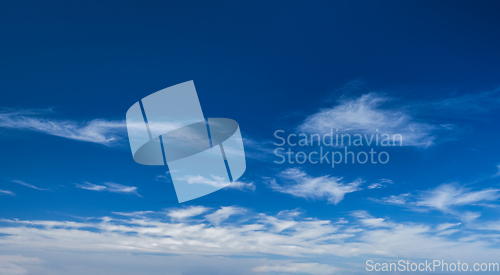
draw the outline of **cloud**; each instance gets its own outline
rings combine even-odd
[[[212,186],[220,188],[235,189],[239,190],[244,191],[244,190],[255,191],[255,185],[253,182],[249,182],[237,181],[233,182],[228,185],[228,182],[226,178],[220,177],[216,175],[210,175],[212,178],[208,178],[198,175],[194,176],[189,176],[179,177],[176,179],[185,181],[189,184],[203,184]]]
[[[374,183],[370,185],[369,184],[368,189],[377,189],[382,188],[382,184],[378,183]]]
[[[450,212],[452,207],[457,206],[470,205],[482,202],[494,201],[500,198],[500,189],[486,189],[478,191],[473,191],[469,188],[465,188],[457,184],[443,184],[434,189],[423,192],[415,203],[416,206],[432,208],[445,212]]]
[[[448,125],[442,126],[426,123],[418,120],[403,108],[394,108],[384,107],[384,103],[388,102],[392,99],[380,95],[376,93],[369,93],[355,99],[349,99],[340,101],[338,105],[320,111],[307,117],[297,128],[301,131],[307,133],[322,134],[326,134],[330,133],[331,129],[338,129],[340,133],[361,134],[371,135],[382,134],[389,134],[389,136],[400,134],[403,138],[403,146],[427,147],[434,144],[436,137],[434,132],[440,129],[445,129],[451,127]]]
[[[98,185],[87,182],[86,182],[82,184],[76,184],[76,187],[82,189],[94,191],[105,191],[115,193],[117,193],[134,194],[140,197],[142,197],[137,191],[138,188],[134,186],[128,186],[115,183],[109,182],[104,183],[104,185]]]
[[[188,208],[182,209],[175,209],[168,212],[167,215],[168,216],[175,219],[180,220],[181,220],[194,217],[202,214],[209,210],[210,209],[200,206],[193,206]]]
[[[15,196],[15,193],[11,192],[12,191],[4,190],[0,189],[0,195],[6,195]]]
[[[334,274],[338,269],[330,265],[325,264],[313,263],[291,263],[289,264],[260,266],[253,269],[254,272],[276,272],[299,273],[303,273],[319,275],[328,274]]]
[[[359,187],[363,181],[359,179],[349,183],[342,182],[342,178],[326,176],[312,177],[299,169],[295,168],[289,168],[278,175],[278,179],[286,183],[283,185],[279,185],[275,179],[271,180],[269,185],[273,190],[291,195],[308,199],[326,199],[329,203],[336,204],[343,200],[345,194],[361,190]]]
[[[407,205],[408,201],[408,200],[411,196],[410,192],[405,194],[396,195],[392,195],[388,197],[386,197],[379,201],[380,200],[374,200],[377,201],[382,202],[390,204],[401,205]]]
[[[436,228],[437,231],[444,231],[449,229],[450,228],[455,227],[461,225],[461,223],[441,223],[443,224],[439,224]]]
[[[497,109],[497,107],[500,102],[500,87],[496,88],[496,89],[489,91],[467,93],[460,95],[436,100],[432,102],[427,102],[418,107],[425,109],[429,108],[432,112],[440,111],[449,115],[455,115],[458,113],[464,118],[468,118],[469,115],[482,113]],[[468,116],[462,116],[465,112]]]
[[[17,183],[24,186],[37,190],[42,191],[46,191],[49,189],[45,189],[37,187],[31,184],[27,183],[23,181],[18,180],[14,180],[11,182]]]
[[[142,217],[147,214],[154,213],[154,211],[136,211],[134,212],[112,212],[113,214],[125,216],[130,217]]]
[[[435,188],[421,192],[417,195],[413,195],[409,193],[397,195],[393,195],[379,199],[371,199],[375,202],[390,204],[406,207],[411,210],[418,211],[438,210],[444,213],[453,215],[460,220],[467,223],[471,223],[481,216],[481,213],[468,211],[461,211],[459,207],[468,206],[491,206],[488,203],[495,201],[500,197],[500,189],[492,189],[492,188],[475,191],[470,188],[466,188],[456,183],[451,183],[447,184],[443,184]]]
[[[392,180],[388,179],[381,179],[379,182],[370,184],[367,188],[370,189],[377,189],[382,188],[387,186],[387,184],[393,184],[394,182]]]
[[[175,179],[185,181],[189,184],[203,184],[212,186],[217,187],[224,187],[228,184],[227,179],[220,177],[216,175],[211,175],[211,178],[207,178],[199,175],[188,175],[190,176],[179,177]]]
[[[188,184],[204,184],[216,187],[223,187],[227,189],[236,189],[242,191],[255,191],[256,187],[254,183],[252,182],[235,181],[227,185],[226,179],[219,177],[215,175],[211,175],[212,178],[207,178],[202,176],[196,175],[198,176],[186,176],[177,178],[180,180],[184,180],[188,182]],[[164,180],[170,182],[171,177],[169,176],[170,172],[166,172],[166,175],[157,175],[155,180]]]
[[[357,217],[361,222],[364,225],[370,227],[390,227],[394,224],[388,222],[383,218],[376,218],[370,215],[368,212],[364,211],[355,211],[354,213],[353,211],[353,216]]]
[[[215,212],[205,216],[205,218],[213,224],[217,226],[223,221],[229,218],[230,216],[244,213],[246,210],[242,208],[231,206],[229,207],[223,207]]]
[[[80,275],[84,274],[101,275],[135,275],[139,274],[156,275],[165,275],[167,270],[168,275],[204,274],[217,275],[256,275],[252,269],[259,266],[283,266],[291,264],[291,260],[275,260],[260,258],[236,258],[213,256],[179,255],[144,254],[135,253],[105,252],[82,253],[67,251],[61,252],[52,250],[32,251],[16,251],[16,253],[36,254],[41,256],[30,261],[14,259],[14,264],[17,265],[16,269],[6,269],[0,270],[2,275],[34,274],[55,275]],[[10,257],[23,257],[4,255]],[[4,252],[0,247],[0,253]]]
[[[116,142],[122,139],[126,133],[126,126],[125,121],[112,121],[101,119],[96,119],[86,122],[78,122],[70,120],[61,120],[45,117],[53,111],[49,109],[44,110],[24,110],[6,111],[0,112],[0,128],[4,128],[38,132],[50,135],[57,136],[69,139],[88,142],[97,143],[109,146],[116,144]]]
[[[461,220],[467,223],[470,223],[476,220],[477,219],[481,216],[481,213],[477,212],[466,211],[462,213],[459,213],[458,215],[460,220]]]
[[[245,150],[245,158],[257,160],[265,162],[272,162],[274,159],[274,154],[275,146],[273,145],[273,141],[267,140],[258,140],[250,138],[247,136],[243,139]]]
[[[419,223],[398,223],[388,218],[374,217],[365,211],[357,211],[345,218],[349,222],[339,224],[329,220],[323,220],[295,214],[288,215],[297,211],[282,212],[276,215],[257,213],[235,206],[228,208],[210,209],[200,206],[194,206],[189,208],[169,209],[164,212],[151,212],[132,215],[120,215],[116,218],[112,216],[88,219],[84,221],[2,220],[0,227],[0,247],[8,251],[13,251],[21,248],[45,251],[109,253],[127,252],[127,254],[136,253],[230,257],[273,255],[293,259],[308,257],[341,257],[341,264],[350,261],[354,263],[369,256],[383,258],[436,259],[450,260],[465,259],[483,262],[493,260],[500,250],[489,244],[500,241],[500,236],[476,231],[458,229],[463,239],[468,237],[469,241],[456,240],[441,232],[454,227],[450,225],[436,225],[442,231],[436,230],[436,226]],[[254,266],[262,271],[270,271],[277,266],[288,265],[267,263]],[[227,215],[235,213],[236,208],[238,213],[230,222],[224,222]]]
[[[487,230],[500,231],[500,221],[492,221],[484,223],[483,223],[477,226],[478,229]]]
[[[233,182],[229,185],[224,188],[231,189],[236,189],[242,191],[247,191],[245,190],[251,191],[255,191],[256,187],[254,183],[252,182],[234,181],[236,182]]]
[[[25,257],[18,255],[0,255],[0,274],[8,275],[21,274],[28,274],[27,270],[20,265],[24,264],[37,264],[42,262],[41,260],[37,258]]]
[[[500,176],[500,164],[498,165],[497,166],[497,172],[491,177],[496,177]]]

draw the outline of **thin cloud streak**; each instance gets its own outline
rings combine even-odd
[[[114,145],[126,135],[126,125],[125,121],[112,121],[101,119],[96,119],[86,122],[78,122],[70,120],[59,120],[40,116],[47,115],[53,111],[48,109],[46,110],[26,110],[8,111],[0,112],[0,128],[12,129],[37,132],[69,139],[87,142],[102,144],[108,146]]]
[[[475,190],[464,187],[456,183],[447,183],[428,190],[419,192],[416,196],[409,193],[394,195],[380,199],[372,199],[373,201],[386,204],[390,204],[408,208],[415,211],[423,211],[436,210],[446,214],[450,214],[465,222],[469,223],[474,221],[481,216],[481,213],[468,211],[461,211],[461,207],[477,205],[475,206],[494,206],[496,201],[500,198],[500,189],[495,189],[491,188],[479,190]]]
[[[140,197],[142,197],[137,191],[138,188],[134,186],[128,186],[110,182],[107,182],[102,185],[93,184],[88,182],[86,182],[82,184],[76,184],[76,187],[81,189],[93,191],[99,191],[97,192],[104,191],[114,193],[134,194]]]
[[[15,196],[15,193],[11,191],[5,190],[0,189],[0,195],[6,195]]]
[[[25,182],[23,181],[18,180],[14,180],[11,182],[17,183],[24,186],[37,190],[42,191],[48,191],[48,189],[40,188],[33,185]]]

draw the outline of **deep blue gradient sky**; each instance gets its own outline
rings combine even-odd
[[[500,144],[499,111],[500,95],[500,1],[317,1],[312,3],[288,1],[163,1],[137,2],[127,1],[13,1],[0,4],[0,150],[0,219],[78,221],[83,218],[108,216],[115,212],[154,211],[201,206],[213,209],[234,206],[245,208],[248,212],[275,215],[284,210],[297,210],[312,219],[336,221],[366,210],[369,215],[402,224],[421,224],[432,228],[445,223],[461,223],[461,231],[446,237],[461,244],[466,234],[497,234],[499,185]],[[247,152],[247,170],[242,179],[248,189],[227,188],[179,206],[166,168],[139,165],[133,161],[124,126],[108,126],[123,123],[127,109],[138,100],[156,91],[193,79],[205,117],[229,117],[239,122]],[[298,133],[316,115],[329,111],[352,118],[353,129],[365,134],[375,127],[408,133],[420,140],[431,138],[432,142],[426,146],[411,144],[387,149],[391,158],[386,165],[317,165],[276,164],[274,130]],[[337,203],[330,202],[328,192],[320,188],[293,195],[288,192],[301,179],[285,174],[300,170],[308,183],[322,177],[330,184],[347,185],[359,179],[362,183]],[[103,142],[89,138],[80,130],[93,121],[109,123],[94,131],[116,140]],[[135,187],[137,192],[92,190],[80,188],[89,184],[104,186],[109,182]],[[309,257],[307,261],[336,266],[344,261],[330,258],[327,253]],[[322,117],[318,133],[345,121]],[[498,248],[498,241],[487,240],[488,249]],[[384,180],[391,180],[379,188],[367,188]],[[463,218],[471,213],[481,215],[473,219]],[[407,200],[395,204],[396,195]],[[281,259],[272,253],[266,259]],[[47,274],[29,269],[30,274]],[[119,268],[106,271],[119,274]],[[362,273],[364,266],[353,268]],[[25,253],[40,258],[36,252]]]

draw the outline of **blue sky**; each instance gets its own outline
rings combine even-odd
[[[500,234],[500,151],[498,126],[500,95],[500,41],[499,2],[487,1],[320,1],[313,3],[287,1],[219,2],[90,2],[26,1],[0,4],[0,74],[0,152],[0,274],[366,274],[366,260],[383,261],[440,259],[451,262],[498,262]],[[206,196],[179,205],[173,186],[165,167],[139,165],[132,160],[125,125],[125,112],[138,100],[158,90],[193,79],[205,117],[226,117],[238,121],[245,143],[247,170],[238,183]],[[298,164],[277,164],[275,130],[291,133],[324,134],[333,129],[352,134],[390,133],[403,135],[403,145],[384,148],[391,157],[387,164]],[[375,145],[352,150],[383,150]],[[318,146],[307,146],[304,151],[320,150]]]

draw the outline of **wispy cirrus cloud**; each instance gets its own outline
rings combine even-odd
[[[314,114],[310,115],[298,126],[298,130],[307,133],[322,134],[326,134],[330,133],[331,129],[338,129],[339,133],[361,134],[361,135],[384,134],[394,135],[399,134],[403,137],[403,146],[427,147],[433,145],[436,139],[435,132],[438,130],[449,129],[451,125],[436,125],[421,121],[415,117],[403,107],[385,107],[384,103],[391,101],[391,98],[372,92],[353,99],[344,99],[340,101],[338,105],[328,108],[323,109]]]
[[[417,106],[422,109],[435,112],[440,111],[442,115],[446,113],[449,115],[455,115],[458,113],[463,114],[464,112],[468,114],[467,116],[460,116],[463,118],[470,118],[469,115],[476,115],[497,109],[497,107],[500,102],[500,87],[487,91],[473,91],[475,92],[461,94],[438,99],[431,102],[421,103]]]
[[[372,199],[373,201],[405,207],[417,211],[424,211],[435,210],[454,215],[461,220],[465,222],[472,222],[482,215],[481,213],[468,211],[461,211],[459,207],[470,206],[484,206],[484,204],[495,203],[500,197],[500,189],[488,188],[480,190],[475,190],[471,188],[467,188],[456,183],[447,183],[425,191],[420,191],[415,195],[408,193],[397,195],[393,195],[380,199]]]
[[[0,189],[0,195],[6,195],[15,196],[15,193],[11,191],[5,190]]]
[[[500,176],[500,164],[498,165],[497,166],[497,172],[491,177],[496,177]]]
[[[52,110],[50,109],[34,110],[25,109],[21,110],[6,110],[0,111],[0,128],[12,129],[37,132],[69,139],[88,142],[97,143],[109,146],[113,145],[124,137],[126,133],[126,126],[125,121],[113,121],[102,119],[96,119],[85,122],[79,122],[71,120],[64,120],[51,118]]]
[[[344,183],[342,178],[338,177],[325,176],[313,177],[301,170],[296,168],[289,168],[278,174],[277,179],[273,179],[269,180],[269,186],[274,190],[282,193],[289,194],[296,197],[301,197],[306,199],[321,200],[326,200],[330,203],[337,204],[344,199],[345,194],[361,190],[360,185],[364,182],[360,179],[358,179],[349,183]],[[279,184],[278,181],[283,182],[283,184]]]
[[[75,184],[77,188],[93,191],[104,191],[113,193],[117,193],[132,194],[142,197],[137,191],[138,188],[134,186],[128,186],[120,184],[109,182],[104,183],[104,185],[100,185],[94,184],[87,182],[82,183],[84,184]]]
[[[27,183],[23,181],[18,180],[14,180],[11,182],[17,183],[24,186],[37,190],[42,191],[46,191],[49,189],[41,188],[37,187],[31,184]]]
[[[421,207],[426,207],[439,210],[444,212],[448,212],[452,211],[452,208],[456,206],[471,205],[483,202],[487,202],[496,201],[500,196],[500,189],[495,189],[491,188],[475,191],[469,188],[466,188],[457,184],[443,184],[434,189],[429,190],[422,193],[415,202],[415,205]]]
[[[203,184],[220,188],[225,187],[223,188],[230,189],[235,189],[243,191],[255,191],[255,184],[252,182],[237,181],[233,182],[228,185],[228,182],[226,178],[223,178],[212,174],[210,178],[197,175],[194,176],[183,176],[176,179],[185,181],[189,184]],[[157,176],[157,179],[168,179],[168,177],[164,176]]]

